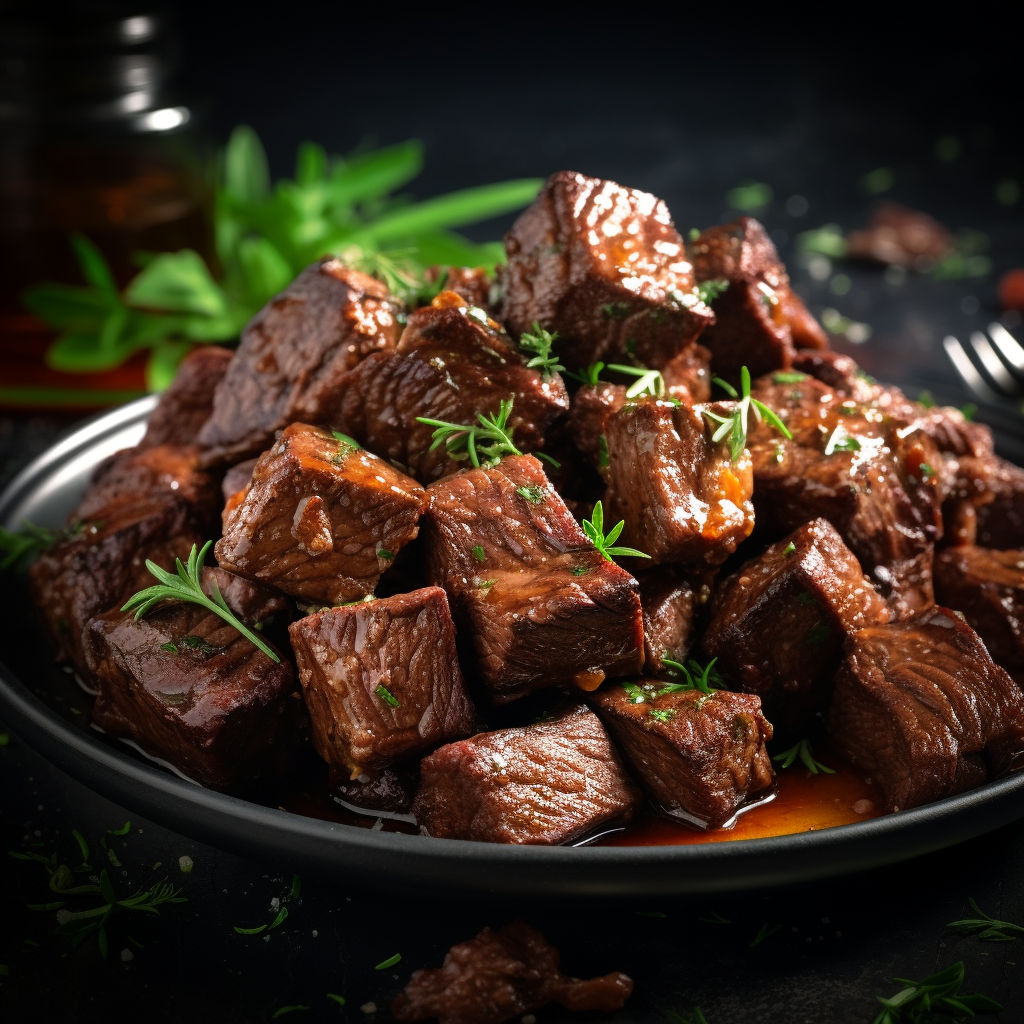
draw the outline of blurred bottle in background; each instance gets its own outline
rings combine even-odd
[[[138,272],[132,253],[196,249],[213,265],[209,151],[202,135],[200,110],[179,94],[175,80],[180,51],[172,12],[132,4],[91,2],[59,3],[31,0],[0,3],[0,381],[6,394],[16,387],[116,390],[142,387],[141,361],[108,373],[79,375],[57,373],[45,367],[45,353],[53,334],[23,308],[20,296],[25,287],[43,280],[84,284],[68,238],[74,231],[84,233],[105,255],[120,286]]]

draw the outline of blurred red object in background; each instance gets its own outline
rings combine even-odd
[[[1014,310],[1024,316],[1024,269],[1016,268],[1005,273],[1000,280],[998,288],[998,294],[1000,306],[1004,311]]]

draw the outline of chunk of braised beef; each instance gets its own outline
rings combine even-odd
[[[379,769],[471,733],[475,714],[466,694],[455,645],[455,632],[444,590],[435,587],[345,607],[326,609],[291,624],[289,630],[307,707],[311,716],[313,745],[329,765],[350,769],[354,778],[366,769]]]
[[[874,778],[883,789],[887,813],[917,806],[969,789],[1024,766],[1024,695],[1005,670],[995,665],[978,635],[952,611],[937,607],[909,620],[864,629],[849,636],[845,643],[846,658],[836,677],[827,723],[830,740],[841,755]]]
[[[961,612],[983,641],[995,662],[1005,668],[1015,670],[1024,669],[1024,550],[1001,551],[968,546],[948,549],[936,554],[934,567],[936,600],[943,605]]]
[[[418,771],[406,766],[398,765],[377,770],[364,770],[353,780],[351,769],[329,766],[328,783],[332,798],[345,805],[369,811],[394,815],[408,814],[411,810],[418,781]]]
[[[545,379],[539,370],[526,367],[527,360],[501,326],[480,309],[468,306],[463,298],[450,291],[441,293],[430,306],[412,313],[397,350],[372,356],[361,365],[333,414],[332,422],[374,451],[406,467],[412,475],[426,483],[459,469],[442,446],[431,452],[434,427],[418,422],[418,417],[476,425],[480,414],[497,414],[502,400],[514,400],[509,427],[520,450],[533,452],[544,447],[550,428],[568,412],[569,401],[562,378],[556,373]]]
[[[753,462],[754,500],[758,524],[769,536],[779,536],[816,517],[828,519],[900,617],[931,605],[931,558],[934,542],[941,537],[942,461],[933,441],[917,427],[842,396],[812,377],[794,383],[775,373],[757,381],[752,394],[778,413],[794,437],[788,441],[766,423],[753,424],[747,440]]]
[[[928,214],[891,202],[884,202],[874,209],[864,229],[850,232],[847,237],[847,253],[849,257],[889,265],[927,270],[951,251],[952,243],[949,231]]]
[[[183,446],[196,444],[200,432],[212,412],[215,391],[233,358],[232,350],[216,345],[201,345],[188,354],[180,364],[171,384],[162,394],[156,407],[149,417],[146,432],[140,444],[142,448],[168,444]]]
[[[435,483],[428,489],[429,505],[424,532],[431,578],[447,590],[460,627],[473,649],[476,673],[497,703],[507,703],[534,689],[571,683],[592,690],[605,678],[637,673],[643,665],[643,630],[639,588],[632,575],[598,554],[549,482],[539,461],[531,456],[508,456],[492,468],[470,469]]]
[[[290,598],[274,588],[238,575],[219,567],[203,567],[203,587],[208,594],[219,592],[231,611],[242,620],[260,629],[275,619],[287,617],[294,612],[294,605]]]
[[[759,696],[722,690],[706,694],[696,689],[647,680],[634,683],[610,684],[593,695],[592,702],[651,801],[664,813],[704,829],[725,827],[744,804],[773,785],[774,773],[765,744],[773,735],[772,726],[762,713]]]
[[[426,268],[424,279],[430,284],[441,290],[452,291],[461,296],[468,305],[482,309],[490,315],[496,311],[492,308],[491,297],[495,282],[493,277],[482,267],[473,268],[454,266],[434,266]]]
[[[569,1010],[611,1011],[622,1007],[632,991],[633,981],[619,971],[585,981],[563,975],[559,969],[560,952],[548,944],[541,933],[518,920],[494,932],[486,927],[473,939],[451,947],[441,968],[416,970],[401,994],[392,1002],[392,1013],[400,1023],[436,1019],[441,1024],[498,1024],[556,1001]]]
[[[696,637],[699,618],[708,604],[712,591],[712,573],[705,571],[686,571],[674,566],[662,566],[636,574],[641,589],[645,642],[645,671],[651,675],[662,671],[664,657],[684,664]]]
[[[516,336],[530,330],[534,321],[559,334],[557,354],[571,370],[599,361],[622,362],[634,357],[641,365],[662,368],[698,337],[714,315],[696,294],[693,270],[664,203],[652,195],[565,170],[550,177],[536,200],[518,219],[505,239],[508,262],[504,271],[505,293],[503,319]]]
[[[706,402],[711,399],[711,352],[701,344],[692,344],[683,349],[679,354],[662,368],[662,375],[665,382],[668,395],[689,405]]]
[[[98,690],[92,720],[109,735],[131,739],[146,752],[165,761],[190,778],[212,788],[242,793],[283,781],[293,766],[303,737],[304,713],[292,666],[284,658],[277,664],[234,628],[218,616],[195,604],[176,602],[160,605],[140,620],[115,609],[90,621],[85,636],[87,663]]]
[[[248,487],[258,458],[254,457],[237,464],[228,469],[222,480],[221,489],[223,500],[226,505],[237,495],[244,492]]]
[[[721,564],[751,532],[754,524],[754,507],[751,502],[753,480],[750,461],[745,452],[733,463],[727,443],[711,441],[717,424],[704,416],[704,409],[651,398],[642,398],[627,404],[607,420],[605,430],[608,464],[600,469],[608,486],[605,499],[606,517],[610,524],[625,520],[622,542],[648,554],[654,563]],[[732,407],[723,402],[710,408],[720,413],[731,414]]]
[[[835,671],[842,657],[843,638],[853,631],[890,621],[890,611],[865,576],[857,559],[828,521],[820,518],[797,529],[719,583],[714,598],[710,622],[701,643],[707,653],[717,658],[717,666],[732,687],[759,695],[769,719],[786,733],[801,729],[827,699]]]
[[[403,546],[418,535],[418,522],[427,498],[419,484],[381,459],[324,430],[296,422],[283,431],[271,449],[259,458],[244,496],[233,498],[223,512],[224,532],[215,549],[218,564],[234,572],[266,582],[295,597],[336,605],[372,594],[380,577]]]
[[[421,780],[413,811],[422,830],[432,836],[509,844],[558,845],[586,838],[628,823],[640,807],[640,794],[624,770],[602,724],[592,712],[581,705],[547,721],[484,733],[442,747],[421,761]]]
[[[585,384],[578,388],[572,397],[568,423],[568,432],[576,448],[591,459],[595,467],[600,467],[607,459],[607,440],[605,432],[608,419],[626,403],[626,385],[602,382],[595,384]]]
[[[227,465],[270,448],[275,432],[298,420],[333,425],[327,410],[337,404],[339,394],[349,386],[349,373],[369,354],[395,347],[400,331],[398,317],[402,309],[378,280],[346,267],[339,259],[326,258],[306,268],[284,292],[272,299],[243,330],[240,347],[215,393],[212,413],[198,436],[208,462]]]
[[[979,546],[1001,550],[1024,548],[1024,469],[993,455],[984,455],[980,457],[967,456],[957,459],[948,503],[960,503],[961,507],[970,507],[974,521],[976,542]]]
[[[687,246],[697,280],[702,284],[725,282],[727,287],[711,300],[716,320],[703,334],[700,342],[711,351],[711,362],[714,373],[731,382],[739,382],[741,367],[746,366],[754,377],[791,365],[796,347],[827,348],[827,337],[790,287],[789,279],[774,246],[762,225],[752,217],[742,217],[734,222],[709,229]]]

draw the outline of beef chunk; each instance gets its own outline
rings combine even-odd
[[[293,623],[289,629],[307,707],[311,715],[313,745],[329,765],[350,768],[355,778],[365,769],[378,769],[472,732],[474,711],[466,696],[455,645],[455,632],[444,591],[434,587],[352,606],[327,609]]]
[[[212,412],[215,391],[233,358],[233,351],[217,345],[204,345],[196,348],[183,360],[171,385],[162,395],[156,408],[149,418],[146,432],[139,447],[150,447],[168,444],[183,446],[196,444],[200,431]]]
[[[306,424],[291,424],[257,463],[245,497],[231,501],[224,511],[224,534],[215,549],[218,562],[229,570],[268,582],[288,594],[330,604],[352,601],[372,593],[380,577],[403,546],[417,536],[419,516],[425,504],[424,490],[412,479],[345,439]]]
[[[1024,765],[1024,695],[1003,668],[996,667],[978,636],[950,610],[935,608],[913,619],[865,629],[851,635],[845,642],[846,658],[838,674],[827,721],[830,738],[838,752],[856,766],[868,772],[883,788],[887,812],[910,808],[968,789]]]
[[[452,292],[442,292],[431,305],[412,314],[397,350],[378,354],[365,361],[354,375],[355,383],[344,393],[331,421],[374,451],[405,466],[417,478],[427,483],[460,468],[441,447],[431,452],[433,427],[417,422],[418,416],[457,423],[476,424],[479,413],[497,414],[502,400],[513,398],[513,411],[509,423],[519,449],[533,452],[543,447],[549,428],[567,412],[570,401],[558,373],[545,380],[539,371],[526,367],[526,360],[499,324]]]
[[[511,844],[563,845],[630,821],[640,806],[640,795],[626,774],[599,719],[582,705],[548,721],[476,735],[441,748],[421,761],[421,782],[413,810],[419,824],[431,836]]]
[[[700,344],[694,344],[683,349],[681,353],[663,367],[662,372],[669,396],[677,399],[689,405],[708,401],[711,396],[711,373],[710,368],[711,354],[709,350]]]
[[[417,970],[391,1007],[398,1022],[413,1022],[437,1018],[439,1024],[498,1024],[556,1001],[569,1010],[609,1011],[621,1008],[632,991],[633,981],[619,971],[586,981],[565,976],[559,970],[559,951],[546,943],[543,934],[518,920],[494,932],[486,927],[473,939],[451,947],[441,968]]]
[[[772,727],[761,712],[761,701],[757,696],[720,690],[708,695],[694,689],[680,690],[656,681],[607,685],[593,697],[595,708],[621,749],[624,756],[654,804],[664,812],[702,828],[718,828],[728,824],[745,801],[772,786],[775,777],[765,743],[773,737]]]
[[[976,539],[978,545],[999,550],[1024,548],[1024,469],[992,455],[977,457],[967,456],[956,460],[950,502],[959,501],[973,508],[976,519]]]
[[[960,547],[946,550],[935,555],[935,597],[941,604],[961,612],[982,639],[996,663],[1008,669],[1024,670],[1024,550],[998,551],[975,547]]]
[[[890,612],[863,573],[859,563],[829,521],[819,518],[793,532],[721,582],[716,592],[709,627],[702,640],[703,648],[718,659],[718,668],[735,688],[759,695],[772,722],[788,730],[801,728],[809,714],[823,704],[842,654],[843,636],[860,629],[889,622]]]
[[[351,769],[330,766],[328,776],[331,795],[341,803],[374,812],[392,815],[406,814],[411,810],[418,781],[418,773],[406,767],[385,768],[378,770],[364,770],[353,780]]]
[[[865,229],[850,232],[847,238],[847,252],[850,257],[878,263],[927,270],[952,250],[952,242],[948,230],[929,215],[892,202],[884,202],[874,210]]]
[[[706,419],[702,410],[647,397],[628,404],[606,421],[608,464],[601,471],[607,483],[607,517],[610,523],[626,520],[621,542],[647,553],[654,562],[720,564],[753,529],[752,476],[747,453],[732,463],[727,443],[710,440],[718,424]]]
[[[452,291],[462,297],[466,304],[482,309],[489,314],[493,313],[491,297],[495,282],[485,269],[481,267],[474,268],[454,266],[435,266],[427,268],[424,274],[425,281],[441,290]]]
[[[498,703],[507,703],[533,689],[573,682],[586,689],[595,689],[603,678],[635,673],[643,664],[643,627],[638,584],[625,570],[603,558],[593,547],[549,483],[540,462],[531,456],[507,456],[496,467],[467,470],[429,487],[429,510],[424,524],[431,578],[444,587],[475,650],[477,673]]]
[[[239,463],[227,470],[221,484],[222,496],[225,504],[229,503],[236,495],[247,490],[258,458],[252,458]]]
[[[86,632],[86,657],[98,691],[92,719],[110,735],[130,738],[145,751],[164,760],[189,777],[212,788],[242,792],[251,790],[256,782],[278,782],[290,771],[302,738],[302,704],[291,665],[285,660],[275,663],[233,627],[198,605],[176,602],[157,607],[141,620],[115,609],[91,621]]]
[[[590,457],[595,467],[600,467],[607,462],[607,441],[605,434],[608,419],[626,403],[626,385],[602,382],[595,384],[585,384],[577,389],[572,398],[568,426],[570,437],[579,451]]]
[[[794,436],[787,441],[765,423],[753,427],[747,439],[754,467],[754,501],[759,527],[775,537],[819,516],[828,519],[901,617],[932,603],[930,568],[932,547],[942,533],[940,476],[941,458],[932,440],[919,429],[877,409],[840,396],[824,384],[810,377],[794,383],[784,375],[769,375],[756,383],[753,394],[778,413]]]
[[[796,347],[827,348],[827,338],[790,287],[788,277],[775,249],[763,226],[752,217],[741,217],[737,221],[709,229],[687,246],[698,282],[725,281],[728,287],[712,301],[716,321],[702,334],[701,341],[710,350],[712,370],[729,381],[738,381],[744,364],[754,376],[790,366]]]
[[[290,599],[278,590],[242,577],[218,567],[204,567],[203,573],[204,587],[208,592],[219,591],[225,602],[233,613],[247,623],[258,625],[262,629],[267,622],[279,616],[287,616],[295,611]]]
[[[241,343],[215,394],[212,414],[198,435],[209,463],[229,464],[269,448],[275,432],[295,421],[331,423],[323,409],[335,403],[353,368],[370,353],[394,347],[399,336],[399,307],[378,280],[344,266],[339,260],[327,258],[305,269],[285,291],[276,297],[243,329]]]
[[[664,656],[683,663],[695,639],[697,619],[711,596],[711,574],[707,572],[685,572],[675,567],[663,566],[637,574],[641,589],[645,642],[645,671],[654,675],[662,670]]]
[[[652,195],[568,171],[552,175],[533,204],[519,217],[505,241],[508,256],[504,318],[510,330],[517,335],[529,330],[535,321],[560,335],[558,354],[569,368],[576,368],[600,361],[621,362],[630,355],[643,365],[662,368],[681,352],[714,318],[696,293],[693,271],[665,204]]]

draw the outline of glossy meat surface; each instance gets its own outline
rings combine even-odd
[[[634,356],[641,365],[662,368],[695,340],[714,315],[696,294],[693,270],[664,203],[652,195],[565,170],[550,177],[536,200],[517,220],[505,240],[508,262],[504,274],[506,294],[502,315],[510,331],[517,335],[530,330],[534,320],[561,337],[556,350],[568,368],[577,368],[597,361],[622,362]]]
[[[708,696],[695,689],[675,690],[661,682],[643,681],[636,683],[613,683],[599,690],[592,702],[651,801],[662,811],[701,828],[717,828],[726,824],[749,798],[770,788],[775,780],[765,742],[773,737],[772,727],[762,713],[758,696],[721,690]]]
[[[961,612],[984,642],[994,661],[1003,667],[1012,670],[1024,670],[1024,550],[999,551],[971,546],[946,549],[936,555],[934,567],[936,600],[943,605]]]
[[[1024,766],[1024,695],[1005,670],[995,665],[977,634],[950,610],[935,608],[911,620],[865,629],[850,636],[845,643],[846,658],[836,677],[834,694],[827,718],[829,737],[840,755],[867,772],[883,787],[887,812],[914,807],[969,789]]]
[[[455,647],[455,632],[444,591],[434,587],[351,606],[327,609],[292,623],[289,629],[307,707],[311,716],[313,745],[330,766],[350,768],[355,778],[365,769],[381,769],[398,760],[420,754],[441,744],[471,734],[475,715],[467,697]]]
[[[444,746],[421,761],[421,784],[413,807],[418,824],[428,835],[486,842],[538,845],[562,845],[629,822],[639,808],[640,795],[625,772],[602,724],[592,712],[580,706],[545,722],[484,733]]]
[[[340,260],[327,258],[305,269],[285,291],[276,297],[243,329],[241,343],[215,394],[212,414],[200,432],[199,443],[207,449],[206,460],[226,465],[268,449],[276,431],[295,421],[332,424],[323,411],[337,402],[339,392],[347,386],[348,374],[366,355],[395,346],[400,330],[397,317],[401,309],[378,280],[344,266]]]
[[[86,632],[86,650],[89,667],[98,689],[92,720],[110,735],[130,738],[150,754],[165,760],[191,779],[215,789],[250,793],[257,784],[269,785],[283,780],[293,766],[303,735],[304,712],[293,669],[286,659],[276,664],[225,620],[196,605],[174,602],[159,606],[139,620],[116,609],[91,621]]]
[[[649,674],[656,674],[662,670],[664,656],[683,664],[698,634],[698,621],[708,604],[712,591],[712,577],[710,572],[685,572],[673,566],[664,566],[642,572],[637,575],[641,590],[645,641],[645,671]]]
[[[606,421],[608,464],[601,471],[608,485],[605,498],[606,518],[609,524],[625,520],[622,542],[648,554],[654,563],[719,564],[752,532],[755,508],[751,502],[753,479],[747,453],[732,463],[726,442],[711,442],[716,424],[705,419],[700,409],[644,397],[626,405]],[[722,413],[725,404],[712,407]]]
[[[443,446],[431,452],[434,427],[417,422],[418,417],[476,425],[478,414],[498,414],[502,400],[514,399],[509,425],[517,446],[524,452],[543,448],[549,429],[568,412],[569,401],[562,378],[556,374],[545,380],[539,371],[525,367],[526,359],[498,323],[454,293],[442,292],[431,305],[412,313],[397,349],[375,355],[361,365],[332,415],[332,422],[374,451],[405,466],[411,474],[425,483],[458,470],[461,465],[449,457]]]
[[[957,460],[950,501],[960,500],[972,508],[975,520],[976,541],[979,546],[1001,550],[1024,548],[1024,469],[993,455],[983,455],[979,457],[966,456]]]
[[[619,971],[589,981],[568,977],[559,972],[559,951],[547,944],[542,934],[521,921],[515,921],[495,932],[486,927],[473,939],[451,947],[441,968],[416,970],[401,994],[393,1002],[392,1011],[397,1021],[410,1022],[435,1019],[441,1024],[498,1024],[557,1000],[568,1010],[610,1011],[621,1008],[633,990],[632,980]]]
[[[334,437],[332,433],[304,424],[291,424],[257,463],[244,498],[230,501],[224,512],[224,534],[215,547],[218,563],[232,571],[267,582],[292,596],[332,604],[356,600],[373,592],[380,577],[404,545],[416,537],[426,495],[420,485],[378,457]]]
[[[424,531],[431,577],[447,590],[461,632],[472,642],[476,672],[497,703],[505,703],[537,688],[572,682],[592,690],[602,679],[638,672],[643,664],[642,614],[637,583],[625,570],[603,558],[593,547],[549,483],[540,462],[531,456],[506,456],[495,468],[467,470],[431,485]]]
[[[890,621],[890,611],[864,574],[858,561],[829,522],[819,518],[791,533],[719,583],[713,603],[711,619],[702,641],[705,651],[718,659],[718,668],[733,687],[759,695],[773,724],[786,730],[802,728],[812,712],[820,708],[829,695],[832,677],[841,659],[843,639],[848,633]]]

